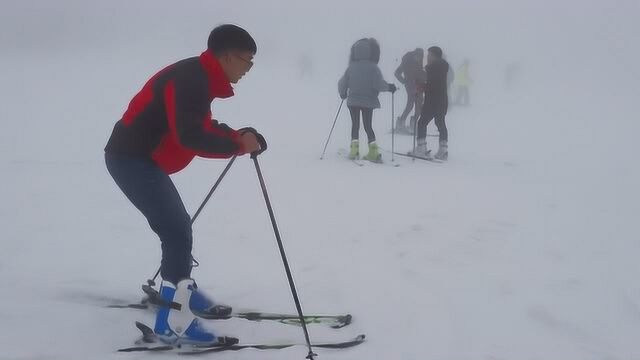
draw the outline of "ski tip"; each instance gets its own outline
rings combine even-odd
[[[364,343],[366,337],[364,334],[360,334],[351,340],[344,342],[338,343],[334,343],[316,344],[312,346],[318,348],[333,349],[344,349],[360,345],[360,344]]]
[[[111,304],[106,306],[106,308],[128,309],[139,309],[141,310],[148,309],[148,305],[140,303],[141,304]]]
[[[154,333],[152,329],[148,326],[141,322],[137,321],[136,320],[135,325],[143,334],[143,335],[152,334]]]
[[[120,305],[118,304],[112,304],[104,306],[107,308],[116,308],[118,309],[129,308],[129,304]]]
[[[123,348],[116,350],[119,352],[131,352],[140,351],[144,351],[148,350],[148,347],[131,347],[129,348]]]
[[[135,324],[137,328],[143,330],[141,329],[148,328],[148,326],[141,322],[137,321],[136,320]]]
[[[164,346],[148,347],[149,346],[134,347],[118,349],[117,351],[120,352],[156,352],[173,350],[176,347],[169,345],[162,345]]]
[[[352,323],[352,320],[353,318],[351,314],[347,314],[346,316],[345,314],[344,323],[346,325],[348,325]]]
[[[331,328],[335,329],[339,329],[347,326],[351,324],[352,322],[352,316],[351,314],[347,314],[343,316],[341,316],[337,319],[338,321],[339,322],[331,326]]]
[[[140,304],[132,304],[128,305],[129,308],[138,309],[145,310],[143,309],[147,309],[150,307],[146,304],[142,304],[142,303]]]

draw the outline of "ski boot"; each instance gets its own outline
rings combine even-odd
[[[349,152],[348,158],[351,160],[355,160],[359,158],[359,141],[357,140],[352,140],[350,147],[350,154]]]
[[[448,160],[448,145],[447,140],[441,140],[439,144],[439,148],[437,152],[434,157],[438,160],[444,161]]]
[[[380,155],[379,150],[379,149],[377,145],[374,140],[374,142],[369,143],[369,151],[367,155],[365,157],[366,160],[377,163],[382,163],[381,153]]]
[[[200,321],[194,314],[189,306],[194,296],[195,287],[195,283],[193,279],[186,279],[179,282],[176,287],[173,283],[166,281],[162,282],[160,290],[160,296],[165,305],[160,307],[157,313],[154,329],[157,338],[164,343],[177,345],[182,344],[205,344],[209,345],[218,344],[230,344],[239,342],[236,338],[222,337],[218,337],[211,331],[203,327]]]
[[[232,312],[232,307],[227,305],[217,304],[209,297],[200,290],[194,281],[193,288],[193,292],[189,302],[190,309],[196,316],[207,319],[215,319],[228,318]]]
[[[401,121],[399,117],[396,122],[395,130],[394,128],[395,133],[403,135],[412,135],[413,133],[413,129],[405,124],[405,121]]]
[[[221,304],[217,304],[200,290],[194,282],[193,289],[194,287],[193,295],[190,300],[189,304],[192,311],[196,316],[208,319],[226,319],[232,314],[232,307]],[[156,306],[161,306],[166,305],[159,292],[152,287],[156,284],[148,283],[148,284],[141,286],[146,295],[141,301],[141,307]]]
[[[432,159],[431,151],[427,149],[427,147],[426,140],[422,139],[419,139],[415,151],[410,151],[409,150],[408,155],[417,157],[419,158]]]

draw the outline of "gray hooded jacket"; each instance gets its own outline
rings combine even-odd
[[[384,91],[389,91],[389,84],[384,80],[380,70],[375,59],[375,52],[369,39],[361,39],[354,44],[352,48],[352,54],[349,66],[340,80],[339,79],[338,88],[340,96],[347,99],[347,105],[351,106],[367,108],[380,108],[380,103],[378,99],[379,92]]]

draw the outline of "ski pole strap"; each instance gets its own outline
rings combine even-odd
[[[168,302],[161,298],[160,294],[154,289],[148,285],[142,285],[142,289],[149,297],[149,302],[158,306],[167,307],[180,311],[182,307],[182,305],[178,303],[174,302]]]

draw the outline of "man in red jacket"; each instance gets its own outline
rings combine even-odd
[[[151,228],[160,238],[162,250],[161,273],[163,280],[159,294],[172,307],[161,307],[156,317],[155,332],[163,341],[171,343],[214,343],[219,340],[211,331],[204,328],[194,314],[210,312],[216,307],[212,300],[202,294],[191,277],[192,261],[192,230],[190,217],[169,175],[185,168],[195,156],[211,158],[223,158],[266,151],[266,141],[253,127],[235,130],[212,119],[210,106],[214,98],[227,98],[233,96],[232,83],[236,83],[251,69],[257,49],[254,39],[243,29],[234,25],[221,25],[210,33],[207,50],[198,57],[188,58],[166,67],[151,78],[131,101],[122,118],[116,124],[105,149],[105,158],[108,171],[126,196],[146,218]]]

